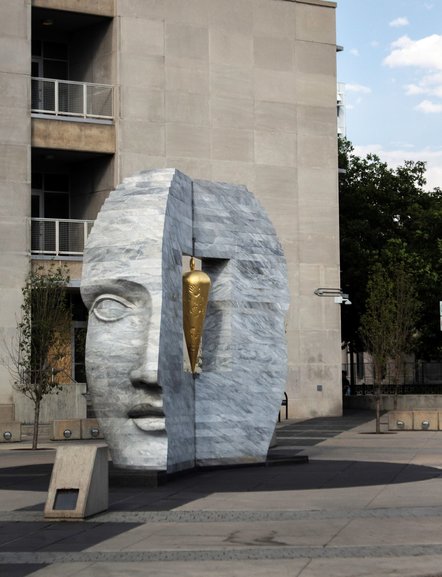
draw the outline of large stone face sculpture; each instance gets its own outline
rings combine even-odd
[[[287,362],[285,338],[285,315],[289,301],[285,258],[272,225],[253,195],[245,187],[202,181],[193,181],[175,169],[143,171],[126,179],[106,200],[94,225],[85,250],[81,291],[84,301],[90,312],[86,348],[87,378],[95,410],[117,466],[132,469],[177,471],[191,466],[261,461],[265,460],[279,410],[286,380]],[[194,377],[184,366],[182,307],[182,256],[193,254],[199,258],[212,283],[203,338],[199,373]]]

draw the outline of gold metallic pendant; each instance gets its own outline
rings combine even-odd
[[[190,265],[191,270],[183,275],[183,325],[186,344],[189,356],[192,374],[194,373],[197,362],[200,343],[202,335],[211,281],[208,275],[202,271],[195,271],[195,265],[194,258],[191,256]]]

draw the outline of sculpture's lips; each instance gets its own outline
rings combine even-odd
[[[142,404],[138,404],[131,408],[128,412],[128,416],[134,419],[150,417],[160,418],[164,418],[164,412],[162,407],[156,407],[148,403],[144,403]]]

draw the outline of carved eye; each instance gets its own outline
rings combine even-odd
[[[91,310],[99,320],[107,322],[117,321],[125,317],[134,307],[134,305],[123,298],[116,295],[106,294],[97,298],[92,306]]]

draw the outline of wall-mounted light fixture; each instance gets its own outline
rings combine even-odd
[[[348,294],[343,293],[342,289],[338,288],[334,288],[320,287],[315,290],[314,293],[316,296],[323,297],[334,297],[334,302],[337,304],[341,304],[350,305],[352,304],[349,298]]]

